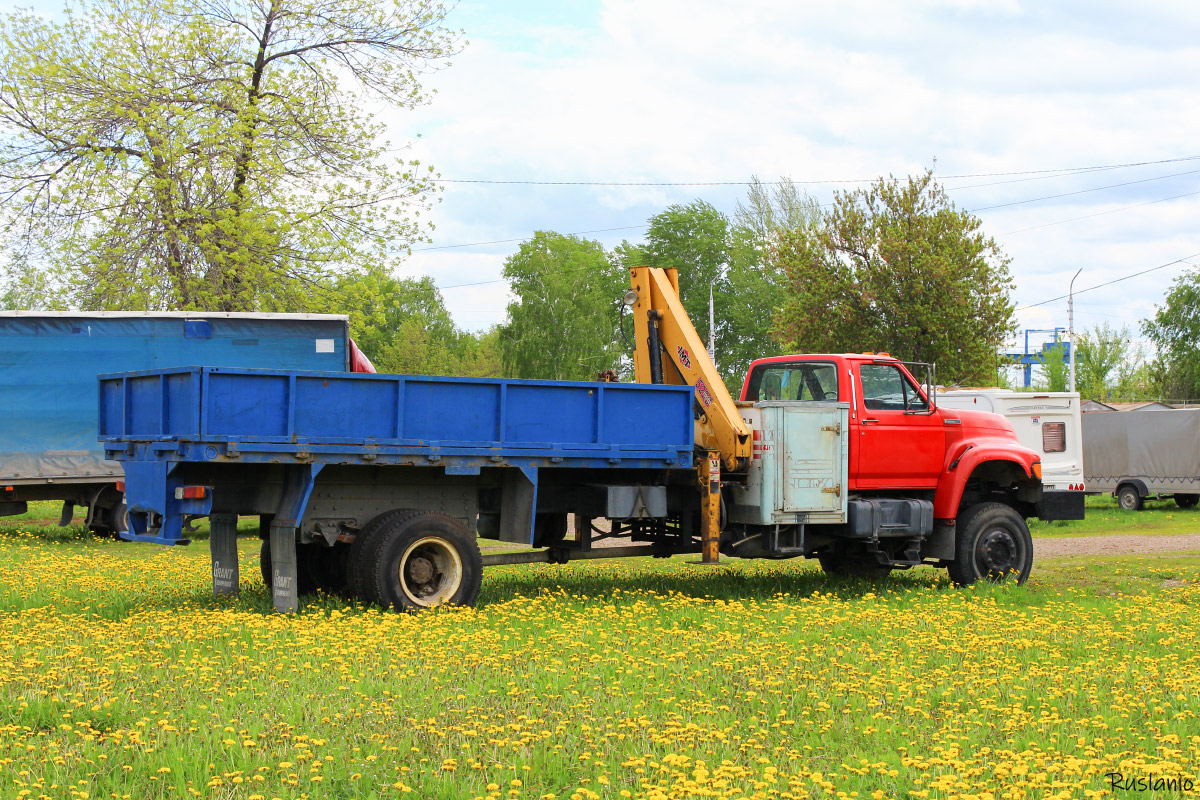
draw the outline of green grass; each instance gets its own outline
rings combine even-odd
[[[274,615],[258,573],[256,539],[241,539],[241,596],[211,597],[207,544],[169,548],[86,538],[54,539],[19,526],[0,538],[0,797],[91,798],[457,798],[844,798],[1089,797],[1108,788],[1105,772],[1197,778],[1200,701],[1200,557],[1074,558],[1038,563],[1028,585],[952,588],[941,571],[916,568],[878,583],[828,579],[807,562],[728,562],[714,568],[689,565],[684,558],[494,568],[486,572],[479,607],[400,616],[328,596],[304,597],[298,617]]]
[[[0,534],[14,535],[20,533],[54,541],[85,540],[93,538],[92,533],[85,527],[86,509],[76,506],[71,525],[59,527],[58,523],[61,517],[62,503],[58,501],[30,501],[24,514],[0,517]],[[189,538],[207,541],[210,523],[206,517],[192,522],[193,530],[185,533]],[[257,533],[259,524],[256,517],[239,518],[238,529],[241,534]]]
[[[1033,537],[1052,537],[1126,534],[1147,535],[1175,535],[1200,533],[1200,506],[1187,509],[1179,509],[1172,500],[1147,502],[1141,511],[1127,511],[1120,508],[1113,497],[1105,496],[1087,496],[1084,520],[1045,522],[1035,519],[1029,519],[1029,527]]]
[[[1155,535],[1174,535],[1200,533],[1200,506],[1189,509],[1178,509],[1173,500],[1147,501],[1142,511],[1126,511],[1119,508],[1114,499],[1108,496],[1089,496],[1086,500],[1086,520],[1043,522],[1036,519],[1029,519],[1030,532],[1036,537],[1063,537],[1120,534]],[[83,526],[84,514],[78,508],[72,526],[57,528],[61,502],[30,502],[27,514],[0,518],[0,532],[14,533],[19,530],[30,531],[45,538],[62,540],[91,538]],[[188,535],[200,541],[208,540],[208,520],[203,518],[194,523],[195,532]],[[242,518],[239,522],[239,531],[244,534],[257,533],[258,523],[255,518]]]

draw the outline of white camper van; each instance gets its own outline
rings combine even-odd
[[[1078,509],[1078,519],[1082,519],[1085,484],[1083,464],[1082,426],[1079,393],[1061,392],[1022,392],[996,388],[939,388],[937,404],[945,408],[985,411],[1002,415],[1009,419],[1020,443],[1041,454],[1044,487],[1047,493],[1066,493],[1059,496]]]

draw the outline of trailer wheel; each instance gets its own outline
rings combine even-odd
[[[314,546],[297,543],[297,570],[298,574],[297,587],[298,594],[303,595],[311,594],[318,588],[309,568],[310,551]],[[269,590],[273,585],[273,577],[271,565],[271,555],[270,538],[261,540],[260,553],[260,568],[264,584]]]
[[[369,562],[372,566],[373,584],[377,603],[397,609],[413,611],[444,605],[472,605],[477,598],[481,585],[482,561],[476,537],[458,520],[438,513],[419,511],[410,511],[394,515],[389,514],[371,543]]]
[[[90,527],[91,532],[98,538],[109,538],[121,541],[120,532],[128,529],[128,514],[126,504],[122,502],[114,506],[97,510],[96,515],[97,519]]]
[[[561,544],[566,537],[568,522],[566,513],[540,513],[535,515],[532,546],[536,548],[551,547]]]
[[[1143,499],[1135,486],[1127,484],[1120,487],[1117,492],[1117,501],[1120,508],[1132,511],[1140,510],[1143,506]]]
[[[825,574],[835,577],[854,577],[875,580],[887,577],[892,572],[892,567],[863,559],[855,559],[842,554],[831,554],[818,554],[818,560],[821,568]]]
[[[1200,495],[1194,494],[1175,494],[1174,497],[1177,506],[1182,509],[1193,508],[1200,502]]]
[[[347,585],[347,560],[349,545],[338,543],[331,547],[316,543],[305,546],[299,568],[310,576],[315,587],[330,594],[341,592]]]
[[[968,585],[982,579],[999,582],[1014,578],[1018,585],[1026,580],[1032,567],[1033,555],[1032,537],[1024,520],[1015,509],[1001,503],[989,502],[975,505],[958,516],[955,559],[947,565],[950,578],[957,585]]]

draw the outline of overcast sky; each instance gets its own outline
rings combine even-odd
[[[641,238],[647,218],[671,204],[703,199],[731,214],[745,186],[547,186],[460,181],[586,182],[616,184],[717,183],[789,177],[824,204],[837,188],[854,188],[883,175],[907,176],[932,166],[958,207],[975,212],[1011,258],[1021,329],[1067,326],[1067,286],[1076,269],[1075,329],[1105,322],[1137,330],[1175,277],[1200,263],[1200,16],[1193,1],[1066,2],[1051,0],[789,0],[502,0],[463,0],[447,18],[470,42],[448,68],[424,79],[438,95],[417,111],[381,114],[393,145],[416,140],[412,151],[448,181],[432,214],[434,239],[395,265],[400,275],[432,275],[458,324],[474,331],[503,321],[510,296],[500,276],[503,263],[535,229],[584,234],[609,246]],[[36,0],[35,6],[52,13],[61,0]]]
[[[393,142],[422,135],[415,151],[449,181],[560,181],[624,183],[701,183],[792,178],[823,203],[836,190],[889,174],[903,177],[933,166],[958,207],[975,212],[1011,258],[1021,328],[1067,326],[1067,286],[1076,269],[1075,329],[1106,322],[1136,329],[1187,264],[1179,263],[1090,291],[1084,290],[1182,259],[1200,265],[1200,16],[1194,3],[843,0],[837,3],[691,0],[521,0],[490,3],[463,1],[448,19],[470,42],[450,68],[427,80],[439,92],[429,107],[387,117]],[[731,214],[746,189],[735,186],[536,186],[448,182],[434,213],[434,241],[399,265],[401,275],[433,275],[458,323],[473,330],[503,321],[508,295],[499,277],[503,262],[535,229],[585,234],[608,245],[641,238],[647,218],[669,205],[701,198]]]

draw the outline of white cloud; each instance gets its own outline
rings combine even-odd
[[[734,8],[717,0],[609,0],[588,6],[565,5],[543,23],[545,9],[519,2],[493,7],[466,2],[459,9],[471,46],[433,80],[440,92],[432,106],[392,119],[397,139],[423,132],[416,151],[448,178],[563,181],[731,181],[787,175],[797,180],[863,179],[918,171],[934,163],[940,175],[1010,172],[1175,158],[1200,154],[1192,140],[1200,124],[1200,54],[1195,13],[1183,3],[1093,3],[1085,19],[1056,4],[954,0],[907,3],[867,0],[829,4],[752,1]],[[1195,197],[1002,236],[1016,278],[1018,306],[1063,294],[1075,268],[1086,268],[1075,286],[1090,286],[1200,251]],[[670,203],[701,197],[730,212],[743,190],[725,187],[554,187],[454,185],[434,212],[437,245],[527,237],[537,228],[569,232],[640,224]],[[981,212],[988,233],[998,234],[1199,190],[1200,174]],[[1185,171],[1188,165],[1166,165],[1005,184],[1003,178],[951,180],[952,197],[961,208],[977,208]],[[495,278],[515,244],[415,253],[403,269],[433,274],[443,285]],[[1117,321],[1151,313],[1177,268],[1085,294],[1077,305],[1078,317],[1109,313]],[[447,301],[462,325],[501,320],[508,297],[492,291],[448,290]],[[1052,327],[1066,322],[1066,302],[1021,311],[1022,325]],[[637,236],[637,230],[594,235],[608,244]],[[836,185],[812,185],[810,190],[826,201]]]

